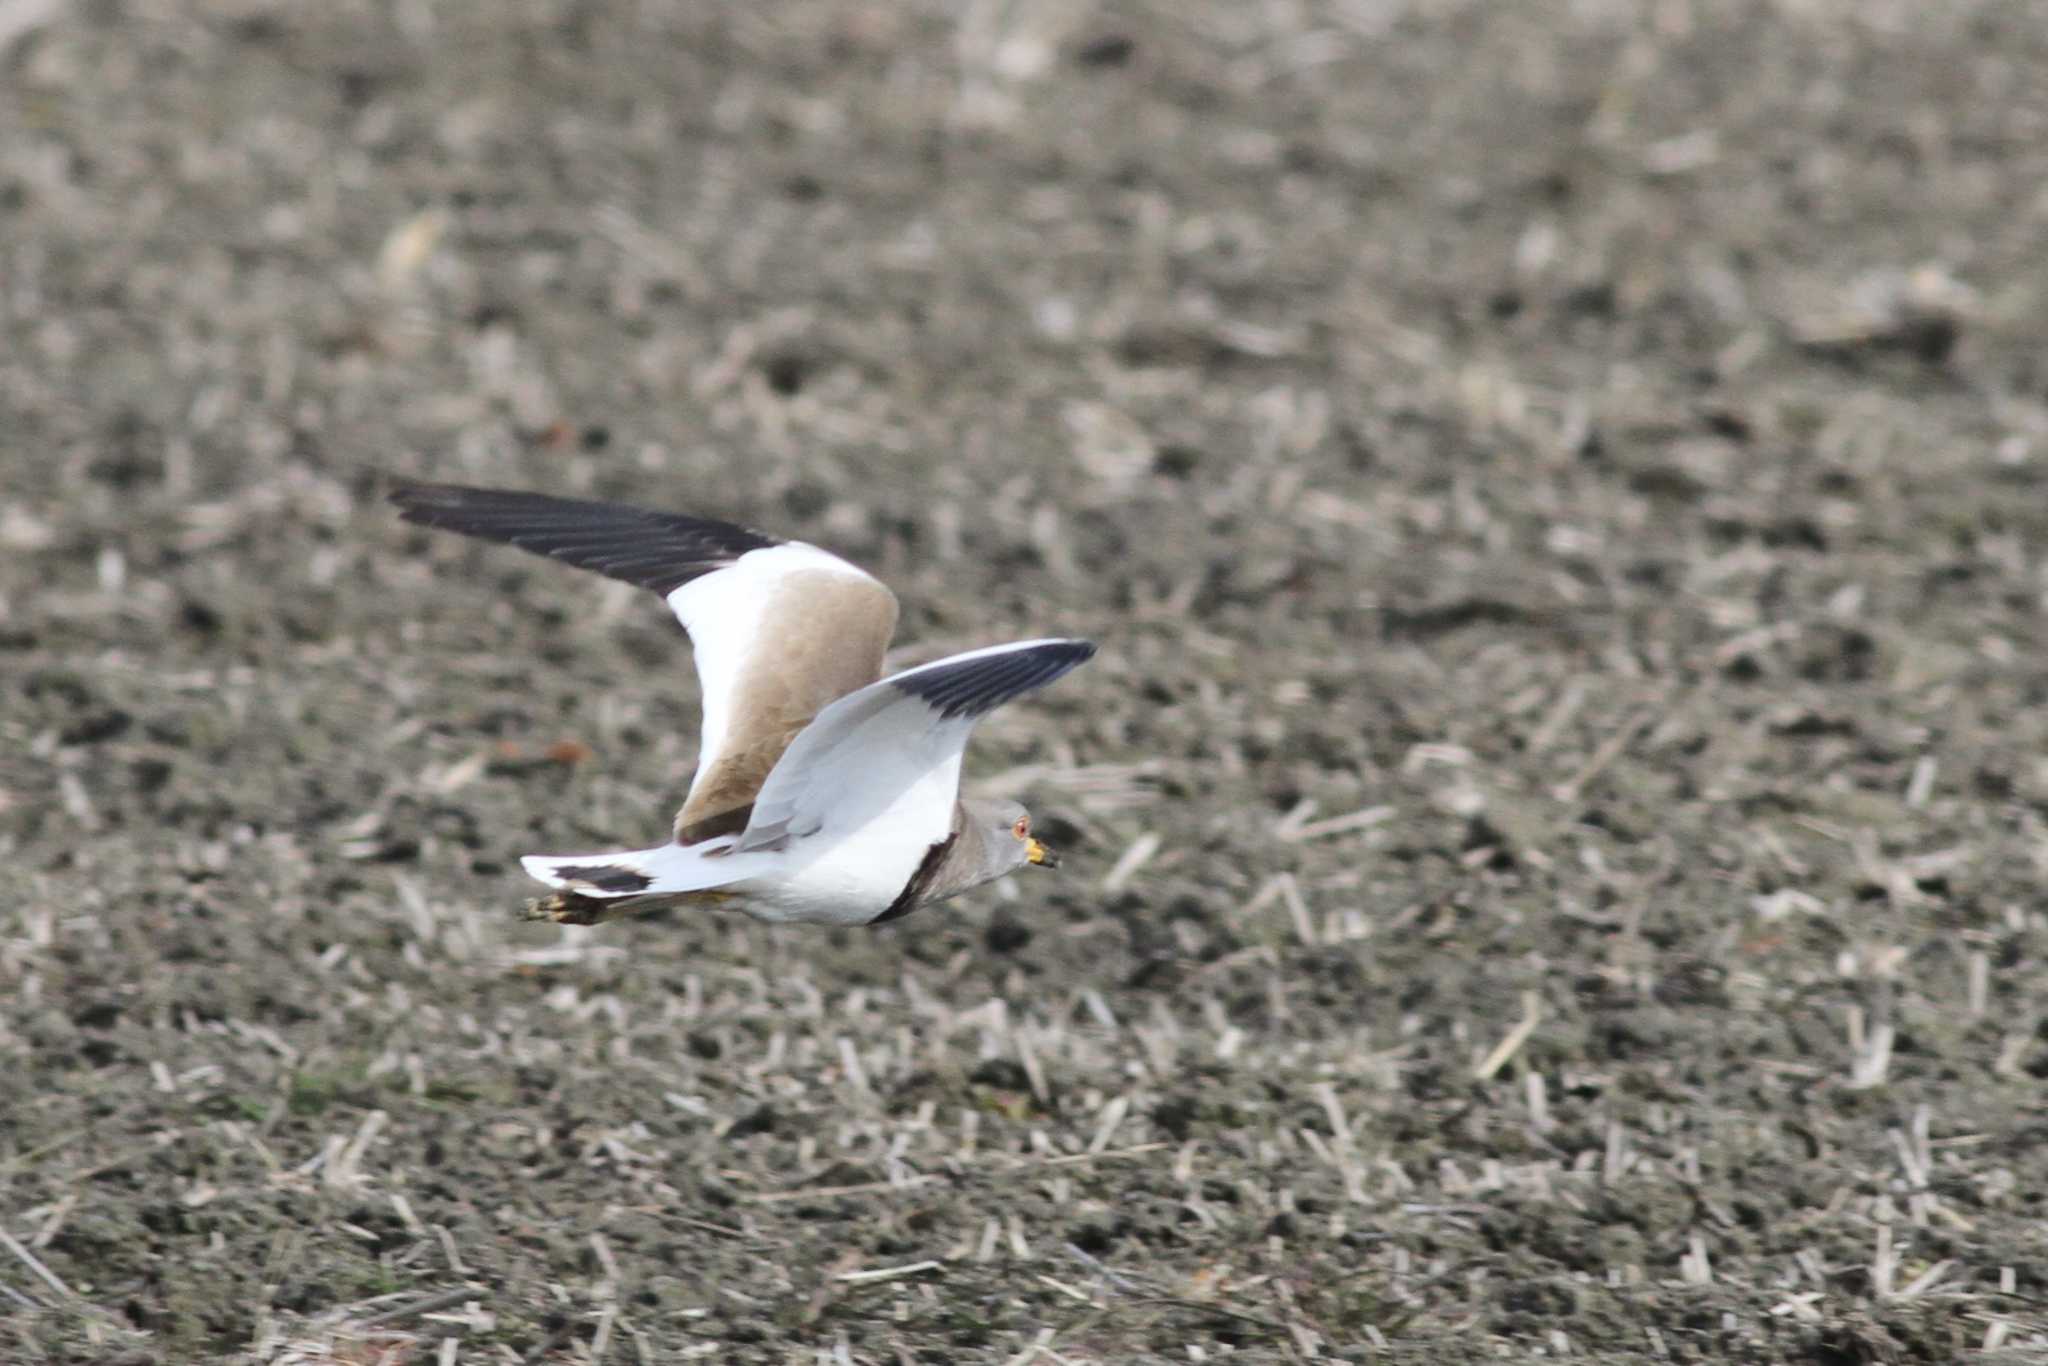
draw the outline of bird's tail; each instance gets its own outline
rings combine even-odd
[[[586,925],[704,893],[745,877],[748,869],[706,857],[702,849],[671,844],[652,849],[567,856],[527,855],[520,860],[526,873],[555,890],[553,895],[528,902],[525,918]]]

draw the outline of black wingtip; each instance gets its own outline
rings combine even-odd
[[[922,700],[947,719],[979,717],[1025,693],[1045,686],[1090,659],[1097,650],[1093,642],[1079,639],[1051,639],[975,653],[907,672],[892,681],[898,689]]]
[[[436,526],[436,518],[465,519],[478,516],[500,516],[513,511],[529,512],[542,509],[603,508],[645,516],[661,516],[641,509],[562,498],[538,492],[429,481],[392,476],[384,497],[408,520]]]
[[[402,515],[409,510],[421,493],[434,486],[404,476],[380,473],[375,479],[381,487],[383,500],[398,507]]]
[[[464,509],[510,496],[519,497],[511,491],[495,490],[473,486],[415,480],[402,476],[388,476],[384,497],[386,501],[395,506],[404,520],[420,525],[439,526],[441,518],[460,514]]]
[[[407,522],[506,544],[666,594],[700,576],[730,564],[743,554],[781,544],[779,539],[742,526],[617,503],[560,497],[536,492],[395,479],[386,496]]]

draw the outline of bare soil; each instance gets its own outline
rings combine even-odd
[[[0,1357],[9,1361],[806,1362],[1587,1359],[1836,1363],[2048,1360],[2048,654],[2048,10],[2024,0],[1697,0],[750,4],[0,0],[0,860]],[[402,527],[378,499],[386,472],[610,496],[731,518],[827,544],[885,574],[904,600],[903,661],[1024,635],[1081,633],[1103,645],[1093,664],[982,728],[969,782],[1030,801],[1067,863],[876,931],[814,932],[677,916],[572,933],[521,923],[518,856],[655,839],[689,775],[697,721],[686,644],[651,598],[532,558]]]

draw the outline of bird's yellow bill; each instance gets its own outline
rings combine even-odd
[[[1036,838],[1028,840],[1026,848],[1026,861],[1031,864],[1050,868],[1059,866],[1059,856]]]

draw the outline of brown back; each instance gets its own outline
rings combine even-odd
[[[762,607],[757,649],[735,681],[726,732],[719,754],[700,757],[700,768],[675,822],[675,840],[685,844],[743,829],[753,802],[767,776],[795,736],[829,703],[879,679],[898,614],[894,594],[873,580],[820,570],[789,575]]]

